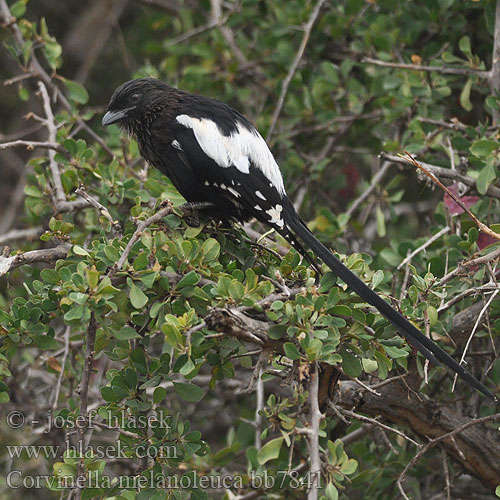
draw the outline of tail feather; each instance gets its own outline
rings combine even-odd
[[[291,206],[285,210],[285,225],[298,237],[340,278],[356,293],[379,311],[406,339],[412,345],[430,361],[439,366],[438,360],[442,362],[480,392],[493,399],[497,398],[481,383],[448,354],[430,339],[423,334],[401,314],[394,309],[339,260],[314,236]],[[297,250],[309,259],[302,246],[298,244]],[[288,228],[280,232],[287,238]]]

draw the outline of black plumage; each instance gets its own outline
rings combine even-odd
[[[285,191],[280,170],[265,142],[252,124],[241,114],[230,106],[216,100],[196,95],[171,87],[156,79],[147,78],[129,81],[118,88],[113,95],[103,120],[103,125],[118,123],[137,139],[141,155],[152,165],[169,177],[182,196],[190,203],[211,203],[211,207],[205,209],[210,216],[228,220],[244,221],[253,217],[273,228],[313,264],[301,241],[353,290],[367,302],[379,310],[414,347],[433,363],[443,362],[472,386],[493,399],[491,392],[450,356],[380,297],[335,257],[310,231],[296,212]]]

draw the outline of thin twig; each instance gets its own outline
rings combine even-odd
[[[421,448],[413,458],[406,466],[400,475],[397,481],[398,489],[406,500],[408,498],[402,486],[402,482],[408,472],[429,449],[435,446],[444,440],[451,438],[467,429],[468,428],[480,424],[500,420],[500,413],[496,413],[488,416],[472,420],[458,427],[451,431],[429,441],[426,445]]]
[[[412,252],[397,266],[397,270],[399,270],[412,260],[416,255],[425,249],[437,240],[442,236],[450,231],[450,226],[446,226],[435,234],[424,243]]]
[[[69,153],[64,147],[57,143],[53,142],[45,141],[35,141],[17,140],[9,142],[0,143],[0,150],[4,150],[10,148],[21,147],[25,147],[29,150],[33,150],[36,148],[40,148],[52,150],[56,151],[64,155],[69,158]]]
[[[270,126],[267,133],[266,140],[269,141],[274,131],[277,121],[282,109],[289,86],[294,75],[302,58],[310,37],[313,26],[317,19],[325,0],[318,0],[318,1],[312,12],[308,21],[304,27],[304,32],[302,40],[298,50],[286,76],[283,82],[281,92],[276,106],[273,113]]]
[[[449,179],[460,182],[469,187],[475,189],[476,187],[476,180],[466,175],[460,174],[457,170],[453,170],[446,168],[433,165],[420,161],[419,164],[425,167],[429,171],[439,178]],[[384,152],[380,153],[380,157],[387,160],[407,167],[414,164],[407,159],[408,158],[392,155],[391,155]],[[490,184],[485,194],[495,198],[500,199],[500,188]]]
[[[114,236],[119,238],[123,235],[121,226],[119,221],[113,219],[108,209],[97,200],[89,195],[81,184],[80,187],[74,191],[75,193],[84,199],[93,206],[100,212],[102,216],[106,218],[111,224]]]
[[[481,321],[482,317],[488,309],[493,300],[500,291],[497,288],[494,292],[481,310],[477,318],[473,328],[464,348],[459,364],[462,364],[465,358],[471,341]],[[454,380],[452,388],[452,393],[454,390],[457,379],[457,375],[455,374]]]
[[[319,429],[321,420],[324,416],[320,411],[318,402],[319,382],[319,366],[315,361],[310,372],[309,393],[308,397],[310,412],[310,417],[308,437],[310,460],[309,473],[310,471],[311,485],[308,494],[307,500],[317,500],[320,485],[321,471],[321,466],[319,440]]]
[[[491,79],[491,71],[480,70],[469,68],[455,68],[444,66],[435,66],[389,62],[383,61],[369,57],[363,57],[360,62],[385,67],[404,69],[419,71],[434,72],[445,74],[468,76],[473,75],[486,79]]]
[[[412,439],[402,432],[398,430],[384,424],[375,419],[353,412],[353,411],[338,407],[343,414],[355,419],[372,424],[388,431],[396,434],[413,444],[419,448],[423,446]]]
[[[369,186],[361,195],[357,197],[346,211],[346,215],[351,216],[361,203],[370,195],[387,172],[390,166],[390,162],[384,162],[382,166],[373,177]]]
[[[430,178],[453,199],[469,216],[478,227],[479,231],[484,233],[499,241],[500,241],[500,234],[495,232],[485,224],[480,221],[460,199],[449,189],[445,186],[429,171],[424,167],[417,161],[405,150],[407,157],[403,157],[408,161],[412,163],[421,170]]]
[[[48,143],[56,143],[57,135],[57,128],[53,112],[51,106],[50,98],[46,87],[42,81],[38,81],[38,85],[41,97],[43,102],[43,106],[46,117],[44,121],[48,131]],[[55,190],[55,198],[56,204],[61,201],[64,201],[66,198],[63,187],[58,163],[56,162],[54,149],[50,148],[48,153],[49,159],[49,165]]]
[[[125,248],[117,263],[110,269],[109,275],[112,275],[121,270],[124,264],[127,259],[133,245],[137,242],[141,235],[144,230],[151,225],[159,221],[164,217],[169,214],[173,213],[173,208],[172,204],[168,201],[166,201],[166,205],[157,212],[145,220],[140,222],[136,230],[130,239]]]
[[[60,372],[54,390],[52,398],[52,414],[55,414],[57,407],[58,400],[66,362],[69,350],[69,345],[70,345],[69,341],[71,328],[67,326],[64,334],[65,344],[63,357],[62,359]]]
[[[85,356],[81,381],[78,390],[80,397],[80,410],[79,414],[84,417],[77,427],[77,441],[81,451],[85,451],[85,432],[87,428],[88,404],[88,397],[90,380],[95,352],[94,347],[97,329],[97,323],[94,312],[92,312],[86,334],[85,352]],[[84,457],[81,455],[78,465],[78,475],[77,488],[75,494],[77,500],[80,499],[83,486],[81,478],[85,478],[85,472]]]

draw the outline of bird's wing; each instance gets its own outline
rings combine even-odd
[[[176,118],[177,122],[182,125],[175,134],[178,154],[183,157],[182,161],[187,161],[205,187],[223,194],[235,202],[244,206],[246,210],[263,222],[282,228],[285,224],[279,213],[283,210],[282,201],[285,195],[283,180],[278,166],[264,140],[255,129],[250,129],[236,121],[235,131],[228,135],[223,134],[215,122],[206,118],[194,118],[184,114]]]

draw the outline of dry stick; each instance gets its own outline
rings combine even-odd
[[[466,344],[460,360],[458,364],[462,364],[464,360],[471,341],[480,323],[482,317],[488,309],[493,300],[500,291],[497,288],[491,296],[488,301],[485,305],[481,310],[477,318],[473,328],[469,337]],[[457,379],[457,374],[455,374],[452,389],[453,393]]]
[[[459,263],[455,269],[447,274],[439,281],[438,286],[441,286],[445,284],[460,273],[461,269],[465,267],[470,267],[476,265],[484,264],[492,261],[500,257],[500,248],[498,248],[492,252],[487,254],[464,262]]]
[[[0,276],[4,275],[8,272],[25,264],[40,263],[38,262],[48,263],[52,263],[55,261],[66,257],[68,251],[68,247],[64,245],[61,245],[53,248],[37,250],[19,253],[13,256],[0,255]]]
[[[438,239],[445,234],[450,231],[450,227],[446,226],[437,233],[430,238],[422,245],[409,254],[402,262],[398,265],[397,270],[399,270],[408,263],[419,253],[429,246]]]
[[[140,222],[136,230],[130,239],[125,248],[117,263],[110,269],[109,275],[112,275],[121,270],[130,252],[133,245],[137,242],[141,235],[144,230],[149,226],[157,222],[167,215],[173,213],[173,206],[170,201],[166,201],[166,205],[157,212],[145,220]]]
[[[270,126],[266,138],[268,142],[274,131],[277,121],[282,109],[289,86],[294,75],[302,58],[308,42],[314,24],[325,1],[326,0],[319,0],[313,10],[309,19],[304,28],[304,34],[301,43],[286,77],[283,82],[281,92],[275,109],[273,113]]]
[[[464,76],[474,75],[486,79],[491,79],[491,71],[478,70],[467,68],[454,68],[443,66],[435,66],[388,62],[379,60],[369,57],[362,57],[361,62],[375,65],[385,67],[404,69],[419,71],[435,72],[443,74],[460,75],[466,75]]]
[[[70,327],[67,325],[64,336],[65,340],[65,344],[63,358],[61,364],[61,369],[56,384],[53,394],[52,409],[52,414],[54,414],[56,410],[64,371],[69,349]]]
[[[413,444],[419,448],[423,447],[421,444],[415,441],[402,432],[398,430],[384,424],[375,419],[356,413],[355,412],[338,407],[339,411],[343,414],[355,419],[377,426],[388,431],[396,434]]]
[[[465,430],[470,427],[487,422],[500,420],[500,413],[496,413],[482,418],[474,419],[447,433],[433,439],[428,442],[425,446],[421,448],[413,458],[406,466],[400,475],[397,481],[398,489],[406,500],[410,499],[403,490],[402,483],[407,473],[429,449],[435,446],[445,439],[453,439],[455,435]]]
[[[94,347],[97,328],[97,324],[94,313],[92,311],[87,331],[85,346],[85,357],[81,382],[77,392],[80,394],[80,415],[83,416],[83,420],[77,428],[77,441],[81,455],[78,465],[78,473],[77,488],[75,498],[79,500],[81,496],[81,492],[84,486],[85,481],[79,478],[85,477],[84,459],[85,445],[84,439],[87,426],[88,406],[88,398],[90,378],[95,354]]]
[[[406,160],[412,163],[421,170],[431,179],[442,189],[465,211],[478,227],[481,232],[490,236],[499,241],[500,241],[500,234],[494,231],[486,225],[479,220],[454,193],[441,183],[434,175],[421,165],[406,151],[405,152],[408,158],[404,157]]]
[[[323,417],[319,409],[318,399],[319,385],[319,367],[317,362],[314,362],[312,374],[310,372],[309,393],[310,423],[307,435],[309,444],[310,460],[310,465],[309,469],[312,480],[307,499],[310,500],[317,500],[321,476],[321,466],[319,440],[320,421]]]
[[[476,188],[476,180],[466,175],[461,174],[456,170],[452,170],[448,168],[441,167],[422,162],[418,162],[425,167],[425,168],[436,176],[460,182],[471,188]],[[380,157],[387,160],[404,166],[408,166],[413,163],[403,156],[399,156],[391,155],[383,152],[380,153]],[[486,191],[486,195],[499,199],[500,199],[500,188],[490,185]]]
[[[119,238],[121,238],[123,233],[119,221],[113,219],[108,209],[97,200],[90,196],[81,184],[78,189],[75,190],[75,193],[84,199],[90,204],[96,208],[101,214],[103,216],[111,223],[114,235]]]
[[[48,131],[48,142],[55,143],[57,138],[57,129],[53,112],[51,107],[50,98],[46,87],[42,81],[38,81],[38,85],[43,102],[43,106],[46,117],[44,123]],[[55,159],[55,153],[53,149],[49,149],[48,155],[49,157],[49,165],[53,180],[55,191],[55,198],[57,203],[66,199],[60,173],[59,166]]]
[[[380,181],[386,174],[390,166],[390,162],[386,161],[378,171],[373,177],[371,182],[368,188],[357,198],[354,201],[351,205],[346,211],[346,215],[351,216],[352,214],[358,207],[371,193],[377,186]]]
[[[56,151],[68,157],[69,157],[69,153],[64,147],[57,143],[53,142],[25,141],[27,140],[17,140],[9,142],[0,143],[0,150],[4,150],[9,148],[20,147],[24,146],[29,150],[33,150],[36,148],[40,148],[52,150]]]

